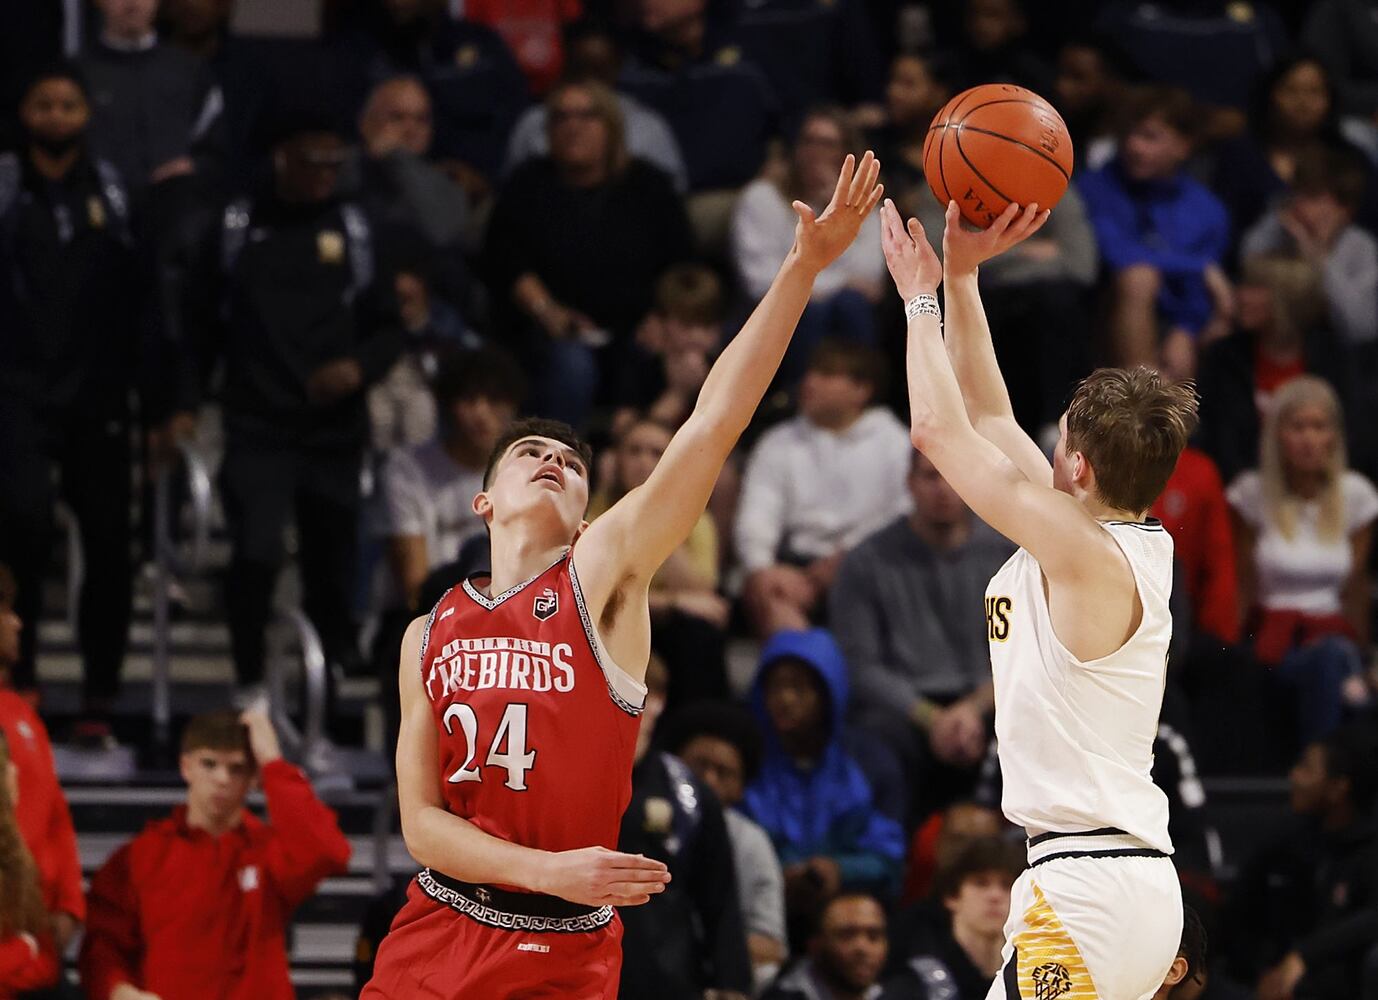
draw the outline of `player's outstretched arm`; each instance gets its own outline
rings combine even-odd
[[[977,432],[997,446],[1034,484],[1052,486],[1052,468],[1040,449],[1016,422],[1004,378],[1000,372],[978,286],[977,267],[1036,233],[1049,218],[1049,211],[1039,212],[1036,204],[1021,209],[1012,203],[986,230],[974,231],[964,228],[956,202],[949,202],[943,239],[943,277],[946,313],[946,348],[971,421]]]
[[[516,845],[492,836],[445,809],[441,794],[436,728],[421,679],[420,654],[425,618],[416,618],[409,627],[402,643],[399,677],[401,716],[397,755],[399,810],[404,840],[413,858],[420,864],[467,882],[509,885],[591,906],[644,904],[671,879],[667,868],[661,861],[595,847],[556,853]]]
[[[943,340],[935,298],[931,309],[912,310],[908,323],[906,371],[911,414],[911,440],[928,457],[970,508],[993,528],[1032,553],[1049,576],[1070,579],[1078,573],[1086,552],[1102,540],[1094,522],[1070,495],[1031,481],[1003,451],[976,431],[972,423]],[[907,302],[918,296],[934,296],[943,270],[917,219],[910,219],[906,227],[892,201],[882,207],[882,240],[887,263],[900,295]]]
[[[702,386],[693,413],[676,434],[646,483],[630,492],[586,531],[598,540],[579,545],[579,570],[588,590],[596,590],[594,574],[604,583],[604,597],[629,579],[647,580],[685,539],[705,509],[722,466],[748,424],[775,375],[818,274],[851,246],[865,218],[874,210],[883,188],[876,183],[880,164],[868,150],[858,164],[850,154],[845,158],[831,202],[819,216],[804,202],[793,202],[798,218],[795,243],[761,302],[719,357]]]

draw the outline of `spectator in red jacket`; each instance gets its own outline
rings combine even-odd
[[[35,864],[20,833],[16,809],[19,787],[18,769],[10,759],[5,738],[0,735],[0,1000],[10,1000],[20,992],[54,986],[59,972],[57,952]]]
[[[8,743],[9,759],[15,767],[22,796],[17,802],[16,820],[21,835],[37,869],[44,905],[52,920],[57,949],[62,952],[86,916],[77,843],[71,817],[56,774],[54,760],[46,728],[28,701],[3,687],[5,670],[18,656],[21,621],[14,610],[15,582],[7,568],[0,564],[0,732]]]
[[[117,851],[91,880],[89,922],[78,963],[88,1000],[292,1000],[285,932],[293,910],[312,895],[321,879],[344,871],[351,852],[332,811],[317,799],[302,772],[282,759],[271,721],[264,712],[220,712],[193,718],[184,732],[180,768],[188,787],[187,801],[168,818],[150,823],[138,837]],[[256,775],[264,790],[270,822],[262,822],[244,807]]]
[[[1183,451],[1163,493],[1151,510],[1172,536],[1192,607],[1192,619],[1195,629],[1231,644],[1238,642],[1240,633],[1235,562],[1229,510],[1220,474],[1214,462],[1203,451],[1189,447]]]

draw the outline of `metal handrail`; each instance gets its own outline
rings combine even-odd
[[[301,608],[279,608],[277,615],[278,622],[287,626],[296,635],[302,656],[304,689],[303,698],[304,732],[299,732],[291,721],[287,708],[286,676],[281,657],[271,657],[268,666],[268,694],[270,709],[275,725],[292,742],[300,743],[300,758],[310,772],[325,746],[324,727],[328,686],[328,665],[319,633]]]

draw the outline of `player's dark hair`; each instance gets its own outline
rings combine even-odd
[[[1348,779],[1350,787],[1350,800],[1356,811],[1367,816],[1378,799],[1378,738],[1369,726],[1357,722],[1336,730],[1320,741],[1328,777]]]
[[[1097,494],[1109,506],[1122,511],[1143,512],[1160,496],[1197,422],[1198,397],[1191,381],[1171,382],[1155,370],[1140,366],[1131,369],[1099,368],[1079,384],[1067,409],[1066,452],[1082,452],[1095,472]]]
[[[457,402],[479,398],[486,398],[493,402],[520,406],[527,394],[527,380],[522,368],[508,352],[492,347],[483,347],[478,349],[457,351],[442,357],[432,387],[436,402],[443,412]]]
[[[188,721],[181,737],[181,752],[185,754],[201,750],[226,751],[242,751],[252,761],[252,754],[247,728],[241,720],[239,713],[231,710],[221,710],[195,716]]]
[[[1011,841],[1002,837],[978,837],[961,847],[949,863],[941,867],[935,875],[933,885],[934,899],[945,900],[959,895],[963,884],[969,879],[986,873],[993,872],[1006,876],[1012,885],[1026,866],[1026,851],[1021,843]]]
[[[726,742],[736,750],[742,761],[744,783],[751,783],[759,771],[762,753],[761,738],[758,725],[749,710],[738,703],[709,700],[701,700],[689,704],[666,721],[665,730],[665,747],[672,753],[678,754],[693,738],[707,736]]]
[[[1160,118],[1172,128],[1194,143],[1199,136],[1201,125],[1197,106],[1190,94],[1183,88],[1158,85],[1150,85],[1135,88],[1126,104],[1124,123],[1126,131],[1151,118]]]
[[[809,359],[808,370],[832,374],[843,374],[872,388],[871,400],[883,398],[886,388],[887,370],[883,355],[872,347],[833,338],[824,338],[814,350]]]
[[[1297,156],[1292,186],[1293,193],[1304,195],[1330,195],[1346,209],[1352,213],[1357,211],[1363,199],[1366,185],[1366,167],[1359,159],[1360,154],[1347,149],[1316,145],[1302,151]]]
[[[591,446],[583,440],[574,429],[564,422],[542,418],[526,418],[513,423],[495,445],[486,466],[483,481],[484,490],[489,487],[496,467],[509,448],[516,442],[529,437],[540,437],[557,441],[576,451],[584,461],[586,468],[592,468],[593,455]]]
[[[1186,960],[1188,968],[1182,982],[1202,983],[1206,968],[1207,947],[1208,943],[1206,930],[1197,912],[1190,905],[1183,905],[1183,930],[1178,954]]]

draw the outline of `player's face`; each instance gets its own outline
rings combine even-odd
[[[957,894],[943,901],[952,915],[954,926],[960,923],[972,933],[992,937],[1000,933],[1008,917],[1011,881],[1005,873],[998,871],[988,871],[973,874],[964,879]]]
[[[862,993],[876,982],[884,965],[887,949],[885,916],[879,905],[873,900],[862,897],[847,897],[832,903],[825,912],[814,948],[814,959],[826,968],[826,972],[853,992]]]
[[[1317,63],[1308,61],[1298,64],[1278,82],[1272,93],[1273,108],[1278,124],[1290,133],[1303,135],[1314,133],[1320,129],[1330,109],[1330,95],[1322,69]]]
[[[813,668],[798,660],[786,658],[779,661],[772,666],[765,682],[764,697],[767,712],[777,733],[795,735],[810,732],[823,725],[825,702],[820,680]]]
[[[968,513],[967,507],[960,497],[925,456],[916,453],[909,477],[909,489],[915,505],[915,514],[925,523],[936,526],[947,526],[956,524],[966,518]]]
[[[1316,473],[1325,471],[1330,465],[1338,440],[1337,430],[1325,408],[1315,404],[1305,404],[1296,407],[1282,417],[1279,425],[1280,445],[1284,467],[1294,473]]]
[[[1130,179],[1138,181],[1161,180],[1173,176],[1190,155],[1191,147],[1189,139],[1162,118],[1154,115],[1136,124],[1124,139],[1121,148],[1121,161],[1124,171]]]
[[[669,430],[654,424],[640,423],[634,425],[626,432],[616,451],[616,479],[621,490],[625,492],[638,487],[646,482],[669,444],[671,437]]]
[[[515,417],[516,407],[510,402],[493,400],[484,395],[473,398],[458,400],[453,403],[451,409],[456,432],[466,441],[470,442],[476,452],[486,455],[492,451],[501,435]]]
[[[588,469],[577,451],[554,439],[539,437],[528,437],[515,442],[499,461],[489,488],[475,498],[474,511],[485,518],[491,515],[494,525],[529,518],[558,520],[560,532],[572,539],[577,531],[588,503]]]
[[[744,766],[741,756],[734,745],[722,739],[706,734],[693,737],[681,749],[679,756],[698,778],[713,790],[723,805],[728,806],[734,805],[742,799],[744,792]]]
[[[254,769],[246,754],[241,750],[218,750],[203,748],[182,754],[180,764],[181,773],[188,786],[188,809],[191,814],[222,822],[235,815],[243,806],[253,781]]]

